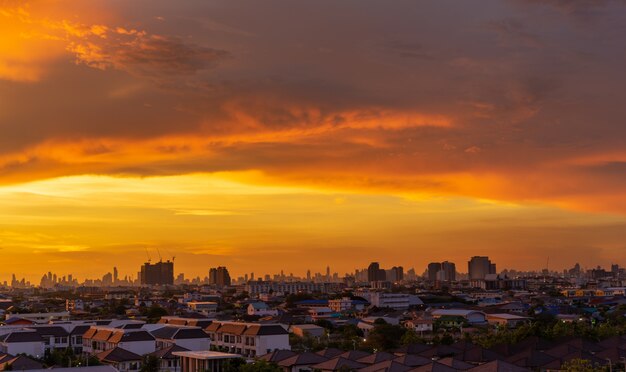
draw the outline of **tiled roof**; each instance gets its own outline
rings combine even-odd
[[[334,358],[344,353],[344,351],[339,349],[333,348],[327,348],[316,352],[316,353],[325,357],[330,358]]]
[[[223,333],[233,334],[238,335],[242,335],[246,329],[246,325],[244,324],[225,323],[224,325],[223,323],[221,329],[220,327],[220,332]]]
[[[99,329],[95,334],[91,339],[101,341],[106,341],[110,339],[113,333],[113,331],[109,330]]]
[[[264,355],[259,358],[261,360],[265,360],[265,361],[277,363],[278,362],[294,356],[296,355],[296,353],[290,350],[275,350],[270,353]]]
[[[524,368],[499,360],[495,360],[490,362],[489,362],[470,369],[467,371],[472,372],[528,372],[531,370]]]
[[[407,354],[407,355],[400,356],[394,359],[393,360],[411,367],[415,367],[425,365],[431,363],[432,360],[428,358],[416,355]]]
[[[44,342],[40,335],[36,332],[29,331],[23,332],[16,331],[0,336],[0,342],[13,343],[38,342]]]
[[[266,335],[286,335],[290,333],[280,325],[276,324],[268,324],[266,325],[252,325],[246,329],[243,334],[248,335],[259,335],[257,336]]]
[[[156,340],[153,336],[148,332],[144,330],[140,331],[136,331],[124,332],[122,331],[116,332],[110,337],[109,341],[113,343],[126,342],[150,341]]]
[[[70,333],[72,335],[83,335],[83,337],[90,328],[90,326],[88,325],[79,325],[75,327],[74,328]]]
[[[289,367],[303,365],[308,365],[319,364],[329,359],[317,354],[309,352],[305,352],[283,360],[278,362],[279,366],[285,367]]]
[[[387,360],[371,365],[359,370],[359,371],[368,372],[405,372],[411,370],[412,367],[403,364],[392,360]]]
[[[58,326],[46,326],[44,327],[34,327],[35,331],[42,336],[66,337],[70,334],[63,328]]]
[[[377,352],[379,353],[372,354],[359,359],[357,361],[362,363],[369,364],[375,364],[383,361],[395,359],[396,355],[386,352]]]
[[[112,349],[96,354],[96,357],[101,361],[114,363],[130,361],[141,361],[142,357],[139,355],[132,352],[119,347],[115,347],[117,348]]]
[[[171,353],[175,352],[184,351],[189,351],[189,350],[185,348],[178,345],[174,345],[167,348],[156,350],[155,352],[148,354],[154,356],[160,359],[176,359],[179,358]]]
[[[367,352],[358,350],[353,350],[343,353],[341,356],[345,358],[353,360],[357,360],[365,357],[372,354]]]
[[[353,370],[360,369],[367,366],[364,364],[346,358],[338,357],[313,365],[311,368],[314,370],[332,371],[345,370]]]

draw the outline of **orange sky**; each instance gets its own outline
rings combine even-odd
[[[578,262],[585,266],[625,263],[626,199],[625,73],[626,5],[623,1],[489,0],[478,3],[447,0],[385,3],[371,1],[259,2],[138,0],[134,1],[0,0],[0,249],[3,253],[0,280],[7,280],[12,272],[36,281],[46,271],[96,278],[117,266],[123,274],[135,274],[146,257],[145,248],[177,256],[177,267],[191,275],[205,275],[209,266],[227,265],[234,274],[321,271],[329,264],[341,274],[379,260],[384,266],[401,264],[421,272],[430,260],[452,260],[464,271],[469,255],[490,255],[501,268],[540,269],[549,255],[552,267],[560,269]]]

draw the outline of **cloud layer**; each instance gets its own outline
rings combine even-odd
[[[549,205],[579,211],[625,214],[626,114],[623,67],[626,61],[626,5],[624,1],[489,0],[478,2],[443,0],[420,2],[331,1],[299,2],[272,0],[264,2],[188,1],[183,4],[160,0],[74,2],[66,0],[52,2],[3,0],[0,5],[0,184],[9,185],[64,176],[91,174],[138,177],[219,172],[256,172],[255,183],[311,188],[335,192],[484,199],[523,205]]]

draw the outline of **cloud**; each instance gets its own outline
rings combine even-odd
[[[232,3],[216,8],[202,1],[175,6],[167,1],[121,3],[96,2],[107,11],[75,17],[63,6],[43,14],[37,1],[26,7],[4,7],[1,40],[13,43],[0,68],[12,81],[0,81],[0,182],[9,183],[83,173],[144,176],[223,171],[256,170],[265,176],[259,181],[407,195],[422,192],[518,202],[541,203],[597,210],[626,211],[609,200],[621,197],[619,171],[575,166],[580,158],[592,158],[624,149],[623,60],[623,30],[624,12],[597,13],[604,22],[592,22],[582,29],[556,11],[546,12],[534,3],[488,2],[480,9],[471,3],[449,1],[384,5],[371,2],[338,6],[332,2],[257,5],[247,2],[254,16],[244,14]],[[596,9],[590,2],[550,2],[549,8]],[[623,2],[601,2],[603,6],[623,9]]]
[[[138,29],[98,23],[95,19],[99,18],[90,14],[85,14],[86,21],[77,21],[64,16],[64,3],[60,2],[57,8],[44,7],[40,3],[22,0],[0,2],[0,17],[2,21],[0,41],[0,49],[4,57],[0,60],[0,78],[21,81],[36,81],[40,79],[45,70],[45,66],[52,60],[61,58],[65,52],[71,53],[78,63],[101,69],[113,68],[139,76],[162,79],[166,77],[181,75],[190,75],[213,67],[229,53],[224,51],[187,43],[177,37],[165,36]],[[88,24],[90,18],[95,20]]]
[[[229,53],[224,51],[183,43],[180,39],[156,35],[148,35],[146,32],[119,28],[112,32],[105,32],[101,35],[93,34],[97,38],[89,40],[83,39],[69,43],[68,50],[75,54],[77,62],[92,67],[102,69],[113,68],[125,71],[135,75],[161,79],[173,75],[192,75],[197,72],[213,67]]]

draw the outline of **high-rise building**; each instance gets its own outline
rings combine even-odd
[[[441,269],[442,273],[439,280],[444,281],[456,281],[456,267],[454,263],[447,261],[445,261],[441,263]]]
[[[483,279],[489,274],[496,274],[496,265],[490,261],[488,257],[484,256],[473,256],[468,263],[468,274],[470,280],[475,279]]]
[[[402,281],[404,278],[404,271],[402,266],[395,266],[391,268],[391,269],[393,280],[394,282],[398,281]]]
[[[231,278],[228,271],[226,267],[221,266],[216,268],[210,268],[209,273],[209,284],[214,285],[221,288],[222,287],[231,286]]]
[[[433,262],[428,265],[428,280],[431,282],[452,281],[456,281],[456,267],[454,263],[447,261],[442,262]]]
[[[434,262],[429,264],[428,265],[428,270],[427,268],[428,274],[428,281],[433,282],[437,281],[437,276],[438,272],[442,269],[442,264],[438,262]]]
[[[174,271],[173,262],[169,261],[165,262],[161,261],[154,264],[146,263],[142,266],[140,274],[140,283],[143,285],[173,285],[174,281]]]
[[[368,267],[367,271],[368,273],[367,277],[369,282],[384,281],[386,280],[386,275],[385,270],[380,268],[380,266],[378,262],[372,262]]]

